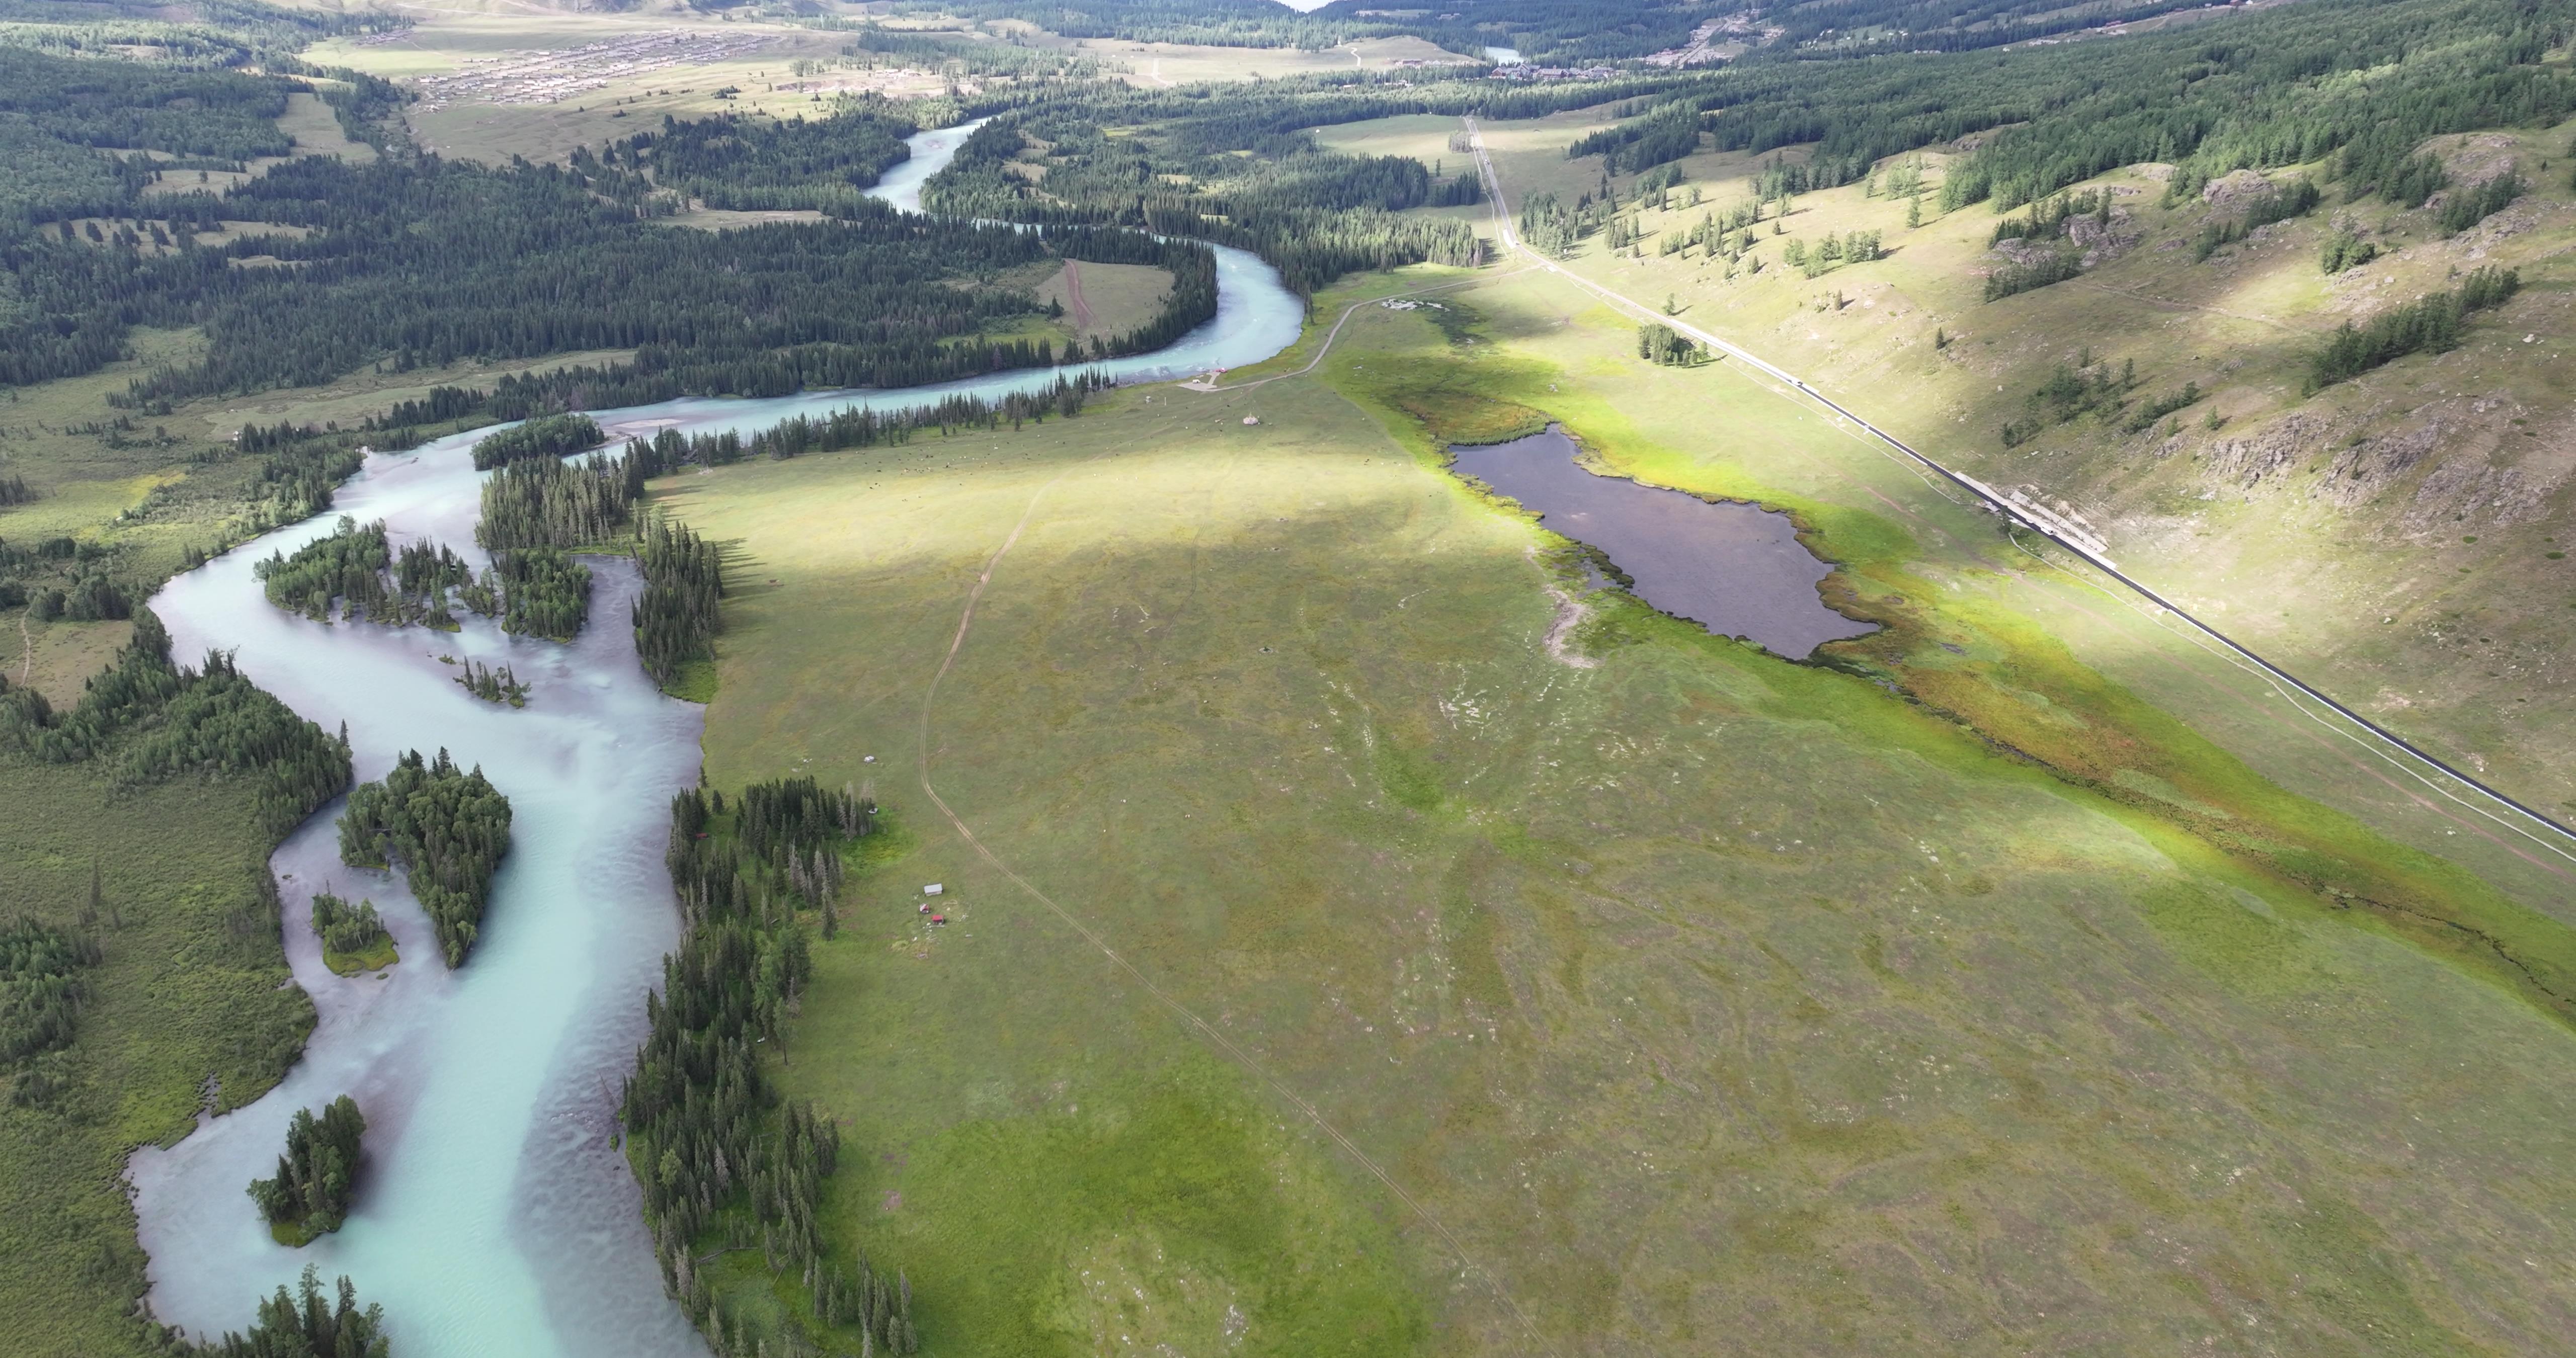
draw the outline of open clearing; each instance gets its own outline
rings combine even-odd
[[[1078,340],[1124,335],[1155,318],[1173,288],[1170,272],[1148,265],[1083,262],[1067,262],[1034,290],[1039,303],[1058,302],[1066,308],[1062,319]]]
[[[2544,1350],[2576,1320],[2576,1287],[2532,1264],[2576,1245],[2576,1049],[2565,1027],[2488,978],[2176,829],[2183,800],[2235,796],[2298,837],[2334,818],[2266,801],[2185,729],[2097,727],[2119,702],[2078,659],[2200,684],[2201,729],[2299,790],[2326,791],[2391,836],[2452,849],[2531,902],[2564,880],[2357,776],[2342,752],[2257,719],[2248,682],[1997,539],[1992,523],[1727,368],[1651,369],[1633,359],[1632,328],[1565,283],[1525,274],[1449,295],[1453,312],[1359,310],[1314,375],[1216,394],[1132,389],[1071,422],[672,478],[660,501],[738,553],[707,756],[717,786],[788,773],[871,784],[902,832],[862,882],[786,1050],[785,1081],[841,1117],[853,1151],[831,1189],[831,1230],[911,1273],[927,1333],[965,1353],[1087,1353],[1157,1345],[1285,1353],[2138,1351],[2167,1346],[2440,1352]],[[1557,541],[1447,476],[1428,455],[1414,416],[1452,430],[1563,418],[1614,468],[1791,508],[1910,647],[1909,682],[1953,664],[1960,697],[2070,744],[2158,743],[2172,758],[2120,802],[2071,787],[1857,676],[1786,664],[1597,594],[1586,670],[1550,658]],[[1319,298],[1319,318],[1370,292],[1442,281],[1428,270]],[[2072,657],[2022,634],[2073,617]],[[924,927],[918,888],[937,880],[951,924]],[[2452,871],[2383,844],[2380,860],[2434,877]],[[1246,378],[1309,363],[1309,340]],[[923,777],[989,854],[959,838]]]
[[[407,115],[416,141],[439,154],[497,162],[516,154],[535,160],[562,159],[577,145],[597,145],[659,126],[662,115],[703,116],[726,111],[790,117],[827,108],[814,94],[771,89],[789,82],[792,62],[833,58],[848,41],[845,35],[786,24],[716,21],[681,14],[490,14],[442,10],[424,13],[415,27],[401,34],[316,44],[312,60],[410,83],[425,96]],[[893,94],[938,92],[888,87]]]

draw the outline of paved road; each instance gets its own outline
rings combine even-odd
[[[1526,255],[1543,268],[1631,314],[1660,323],[1774,379],[1794,393],[1848,421],[1930,473],[1975,496],[1985,508],[2075,554],[2142,599],[2167,612],[2274,679],[2332,710],[2371,736],[2408,755],[2548,833],[2532,836],[2565,857],[2576,843],[2576,830],[2488,785],[2363,716],[2180,607],[2120,569],[2103,554],[2103,544],[2091,534],[2043,508],[2001,495],[1976,479],[1948,467],[1864,419],[1801,378],[1730,341],[1656,311],[1605,286],[1572,273],[1532,251],[1517,237],[1498,175],[1482,139],[1475,117],[1463,120],[1475,141],[1475,156],[1491,202],[1498,241],[1506,253]]]

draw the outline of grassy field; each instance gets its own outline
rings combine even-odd
[[[192,1128],[199,1109],[229,1110],[262,1094],[298,1055],[313,1018],[309,1002],[287,979],[265,861],[267,842],[253,823],[247,794],[227,782],[117,789],[105,767],[41,765],[0,753],[0,785],[8,789],[5,835],[0,833],[0,919],[28,915],[71,928],[94,928],[104,947],[72,1044],[59,1063],[68,1092],[32,1107],[0,1102],[0,1312],[12,1320],[8,1351],[34,1358],[78,1358],[147,1351],[132,1312],[146,1282],[122,1179],[126,1155],[140,1142],[170,1142]],[[93,870],[98,874],[100,909],[87,923]]]
[[[788,24],[706,17],[692,12],[618,13],[479,11],[468,8],[418,9],[414,27],[401,36],[379,41],[340,39],[316,45],[307,57],[318,65],[350,68],[389,79],[431,79],[430,96],[408,114],[414,141],[443,155],[498,163],[518,154],[533,160],[560,160],[577,145],[598,145],[658,125],[664,113],[685,117],[734,112],[792,116],[821,108],[805,94],[776,91],[797,59],[831,59],[848,40],[844,35]],[[673,33],[703,46],[676,65],[647,69],[628,59],[586,56],[580,48]],[[522,77],[498,91],[462,88],[442,93],[435,81],[494,67],[518,68]],[[945,87],[936,82],[885,91],[897,95],[937,94]],[[548,54],[560,70],[551,82],[530,61]]]
[[[841,1116],[854,1151],[831,1188],[832,1233],[909,1272],[933,1352],[1043,1355],[1231,1345],[1275,1353],[2053,1351],[2530,1352],[2576,1319],[2576,1290],[2532,1263],[2568,1247],[2571,1034],[2491,964],[2302,886],[2281,846],[2355,854],[2561,948],[2564,932],[2450,867],[2278,792],[2084,663],[2101,652],[2198,669],[2189,648],[2107,614],[2076,652],[2052,647],[2049,613],[2106,606],[2026,568],[1990,526],[1814,417],[1721,369],[1646,369],[1619,322],[1566,285],[1522,275],[1457,294],[1473,324],[1364,307],[1317,375],[1213,395],[1145,388],[1040,428],[680,477],[662,502],[739,553],[707,755],[720,787],[788,771],[872,784],[912,847],[865,878],[784,1054],[787,1083]],[[1553,415],[1614,467],[1796,509],[1812,543],[1848,565],[1837,596],[1896,625],[1855,665],[1930,691],[1947,656],[1962,714],[2073,748],[2123,739],[2077,787],[1859,674],[1788,665],[1597,593],[1576,636],[1597,667],[1561,664],[1544,644],[1573,573],[1556,539],[1445,475],[1426,430],[1498,432]],[[2363,793],[2343,800],[2390,834],[2557,880]],[[2293,782],[2316,774],[2279,722],[2218,731]],[[943,882],[944,929],[916,912],[925,882]]]
[[[1123,335],[1154,319],[1172,290],[1172,274],[1150,265],[1067,262],[1033,290],[1040,303],[1057,302],[1066,308],[1061,323],[1071,337],[1082,341]]]
[[[814,116],[830,108],[830,97],[815,89],[786,86],[825,84],[838,93],[874,92],[898,99],[944,98],[953,82],[936,71],[834,69],[823,75],[795,76],[790,69],[800,61],[833,64],[850,41],[846,34],[787,23],[687,11],[525,13],[514,8],[447,5],[407,7],[415,26],[398,36],[331,40],[307,54],[318,66],[351,68],[384,78],[419,82],[431,96],[408,115],[415,141],[446,156],[501,162],[516,154],[538,161],[563,159],[578,145],[598,146],[656,125],[664,114],[687,117],[727,113],[781,117]],[[1158,87],[1357,70],[1385,70],[1402,61],[1454,61],[1458,58],[1414,37],[1375,39],[1320,52],[1055,37],[1010,20],[986,26],[995,35],[1017,30],[1023,43],[1097,61],[1111,74],[1139,86]],[[676,65],[649,69],[590,53],[599,45],[667,34],[713,47]],[[494,87],[441,88],[444,81],[498,70],[509,78]],[[889,29],[943,27],[943,23],[877,14]],[[853,19],[870,12],[854,5],[840,11]],[[976,77],[955,83],[974,90]]]
[[[2112,556],[2180,601],[2369,714],[2564,817],[2576,811],[2576,710],[2566,621],[2576,602],[2569,492],[2576,442],[2565,356],[2575,216],[2563,173],[2541,171],[2567,145],[2566,128],[2466,134],[2428,143],[2468,183],[2516,162],[2535,187],[2510,209],[2467,233],[2444,239],[2426,211],[2400,212],[2377,200],[2346,206],[2330,185],[2325,207],[2194,263],[2191,241],[2219,212],[2199,201],[2163,207],[2163,166],[2130,167],[2091,182],[2112,195],[2120,233],[2136,239],[2077,280],[1988,303],[1981,296],[1995,214],[1980,205],[1908,229],[1905,203],[1858,186],[1801,196],[1790,218],[1758,228],[1764,271],[1728,277],[1724,260],[1657,253],[1657,237],[1748,198],[1753,157],[1702,153],[1683,165],[1702,205],[1644,213],[1645,257],[1614,260],[1595,236],[1568,266],[1652,305],[1671,297],[1688,320],[1743,342],[1916,444],[1988,481],[2067,503],[2104,533]],[[2458,352],[2413,358],[2303,398],[2307,358],[2339,324],[2436,290],[2482,263],[2519,267],[2526,290],[2501,311],[2474,319]],[[2135,362],[2139,402],[2197,383],[2205,399],[2136,433],[2086,418],[2007,449],[2000,428],[2033,413],[2032,394],[2054,367],[2090,357],[2112,369]],[[1603,118],[1597,111],[1487,128],[1513,204],[1544,188],[1568,197],[1599,186],[1600,160],[1567,161],[1564,147]],[[1781,265],[1782,245],[1857,230],[1882,231],[1892,255],[1810,279]],[[1396,119],[1337,130],[1335,140],[1435,158],[1429,119]],[[2321,245],[2339,228],[2375,241],[2380,259],[2329,279],[2316,264]],[[1923,157],[1934,186],[1946,155]]]

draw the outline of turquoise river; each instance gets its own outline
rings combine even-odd
[[[158,1318],[203,1338],[248,1326],[259,1298],[313,1263],[382,1305],[403,1358],[703,1357],[708,1351],[661,1287],[633,1182],[612,1141],[617,1093],[642,1034],[643,1001],[679,928],[662,858],[670,794],[697,780],[702,710],[659,694],[639,668],[625,618],[641,583],[628,560],[593,557],[592,624],[572,646],[511,637],[470,616],[459,634],[315,623],[266,603],[253,563],[328,533],[337,516],[384,520],[397,542],[428,536],[470,555],[480,484],[469,449],[489,428],[369,459],[326,515],[264,536],[172,581],[151,601],[183,656],[231,650],[243,672],[326,730],[347,724],[361,779],[381,777],[402,750],[445,750],[488,775],[514,805],[513,839],[476,952],[457,972],[442,967],[425,918],[397,877],[342,867],[336,853],[335,802],[274,854],[293,978],[311,994],[320,1018],[301,1062],[263,1099],[205,1123],[176,1146],[138,1151],[129,1170]],[[343,1230],[297,1251],[273,1243],[244,1189],[272,1171],[291,1115],[345,1093],[355,1096],[368,1122],[358,1204]],[[1299,335],[1305,307],[1257,257],[1219,248],[1220,313],[1164,351],[1089,366],[1125,382],[1158,381],[1260,361]],[[770,400],[697,399],[593,413],[612,432],[755,430],[789,416],[863,405],[896,410],[962,391],[989,397],[1053,382],[1055,374],[1020,372],[911,390],[817,392]],[[404,959],[385,975],[342,978],[325,969],[307,920],[312,892],[326,888],[383,908]],[[907,209],[972,128],[925,132],[876,192]],[[534,689],[524,710],[480,702],[465,694],[445,657],[509,666]]]

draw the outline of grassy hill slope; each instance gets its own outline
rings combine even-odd
[[[2338,199],[2195,260],[2203,228],[2241,218],[2250,175],[2167,204],[2165,166],[2132,166],[2074,186],[2107,195],[2114,221],[2081,277],[1988,302],[1985,278],[2012,261],[1990,248],[2000,215],[1980,204],[1941,214],[1927,192],[1921,226],[1909,228],[1907,202],[1872,192],[1882,179],[1794,197],[1791,214],[1753,227],[1758,272],[1697,249],[1660,254],[1662,237],[1750,199],[1761,167],[1801,156],[1700,153],[1679,164],[1700,205],[1640,212],[1643,257],[1613,258],[1601,233],[1581,243],[1568,267],[1749,346],[1917,445],[1988,482],[2079,512],[2126,568],[2374,717],[2548,808],[2576,810],[2569,612],[2576,607],[2567,478],[2576,465],[2576,419],[2566,378],[2568,248],[2576,233],[2564,157],[2569,128],[2446,135],[2424,147],[2451,167],[2455,188],[2417,210]],[[2308,395],[2310,361],[2339,328],[2450,287],[2485,265],[2518,269],[2524,288],[2504,307],[2472,317],[2456,351],[2412,356]],[[1601,159],[1562,155],[1587,124],[1579,116],[1487,128],[1513,203],[1551,189],[1567,198],[1599,186]],[[2437,223],[2446,199],[2513,164],[2533,186],[2508,208],[2455,235]],[[2121,407],[2059,422],[2043,391],[2061,369],[2100,380],[2135,374]],[[1784,246],[1878,231],[1888,255],[1811,277],[1784,263]],[[2319,259],[2337,234],[2372,242],[2379,258],[2329,277]],[[2200,399],[2134,429],[2139,414],[2190,387]],[[1936,190],[1952,152],[1905,157]],[[2271,172],[2278,186],[2322,173],[2311,164]]]

